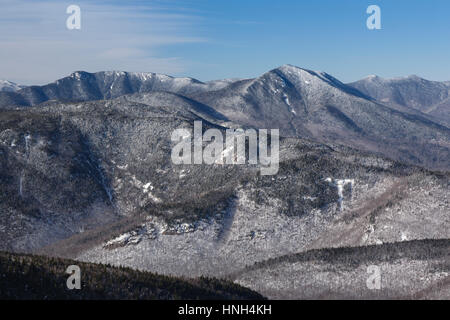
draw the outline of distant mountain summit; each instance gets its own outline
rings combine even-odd
[[[26,86],[19,85],[13,82],[5,80],[0,80],[0,92],[13,92],[25,87]]]
[[[402,78],[386,79],[376,76],[369,76],[363,79],[349,84],[350,86],[379,101],[390,106],[398,108],[403,111],[406,109],[415,110],[428,114],[445,123],[450,124],[450,82],[430,81],[414,75]]]

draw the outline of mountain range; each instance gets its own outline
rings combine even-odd
[[[0,250],[35,254],[122,266],[169,275],[195,278],[205,276],[226,279],[257,291],[270,298],[360,298],[449,297],[450,219],[449,189],[450,185],[450,128],[416,106],[395,104],[370,95],[355,85],[344,84],[328,74],[286,65],[253,79],[213,81],[204,83],[190,78],[177,78],[149,73],[103,72],[95,74],[80,72],[42,87],[29,87],[0,94]],[[224,133],[229,128],[280,128],[280,167],[277,176],[261,176],[257,166],[239,165],[175,165],[171,160],[171,132],[181,128],[192,130],[195,120],[202,120],[204,129],[214,128]],[[381,290],[374,292],[366,286],[367,268],[372,265],[380,266],[385,280]]]
[[[44,86],[30,86],[15,92],[0,92],[0,109],[15,106],[32,106],[48,101],[89,101],[115,98],[126,95],[162,92],[177,94],[180,98],[209,107],[239,125],[262,128],[279,128],[283,136],[306,138],[327,143],[337,143],[367,151],[375,152],[401,161],[434,169],[448,169],[450,131],[444,117],[439,117],[440,112],[448,116],[446,101],[449,88],[447,83],[431,82],[415,77],[396,81],[378,80],[370,78],[348,85],[325,73],[286,65],[270,71],[255,79],[213,81],[204,83],[191,78],[178,78],[152,73],[103,72],[96,73],[76,72],[65,78]],[[388,98],[376,92],[394,92]],[[401,99],[406,95],[409,100]]]

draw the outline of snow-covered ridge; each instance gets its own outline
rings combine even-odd
[[[26,86],[19,85],[13,82],[6,80],[0,80],[0,91],[7,92],[14,92],[21,89],[25,87]]]
[[[406,80],[420,81],[429,82],[436,82],[438,83],[439,81],[428,80],[417,75],[412,75],[404,76],[389,78],[384,78],[374,74],[370,75],[369,75],[359,81],[361,81],[377,82],[381,83],[402,82]]]
[[[241,79],[228,79],[203,82],[191,77],[175,77],[164,74],[149,72],[136,72],[114,71],[104,71],[93,73],[82,71],[76,71],[69,75],[68,77],[56,80],[54,83],[59,84],[66,79],[73,79],[78,82],[82,81],[89,78],[102,82],[108,83],[111,91],[117,82],[120,82],[126,79],[133,81],[133,83],[139,87],[152,87],[159,91],[180,92],[192,92],[218,90],[223,88]]]

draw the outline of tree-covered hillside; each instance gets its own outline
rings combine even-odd
[[[13,254],[12,253],[0,252],[0,299],[96,299],[220,299],[264,299],[261,295],[251,290],[226,281],[208,278],[184,279],[137,271],[132,269],[99,264],[87,263],[64,259],[52,258],[44,256]],[[81,289],[68,290],[66,283],[70,275],[65,272],[69,265],[76,265],[80,267],[81,273]]]

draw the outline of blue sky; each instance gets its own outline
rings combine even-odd
[[[111,1],[1,0],[0,21],[0,79],[6,79],[25,84],[43,84],[64,76],[76,70],[96,71],[115,70],[159,72],[179,76],[190,76],[203,80],[255,77],[273,68],[287,63],[315,70],[325,71],[345,82],[353,81],[373,73],[386,78],[415,74],[433,80],[450,80],[450,1],[446,0],[313,0],[279,1],[255,0]],[[70,3],[81,6],[81,30],[68,30],[64,24],[68,16],[65,11]],[[366,8],[373,3],[381,8],[382,30],[368,30]]]

